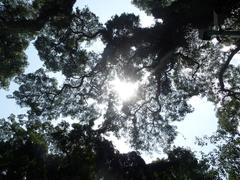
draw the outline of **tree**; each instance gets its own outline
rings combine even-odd
[[[203,158],[207,160],[209,165],[210,163],[215,170],[214,171],[218,172],[218,176],[233,180],[238,179],[240,178],[239,170],[240,166],[239,161],[240,157],[239,155],[240,151],[239,142],[239,133],[230,133],[226,130],[221,128],[219,128],[216,133],[210,136],[207,136],[202,139],[199,139],[199,143],[203,146],[208,144],[210,140],[210,142],[216,145],[215,149],[209,153],[207,154],[203,154]]]
[[[60,112],[65,116],[80,117],[82,112],[89,108],[86,99],[93,99],[97,102],[111,103],[109,97],[114,97],[107,90],[107,84],[113,77],[115,72],[122,78],[132,81],[141,80],[147,70],[152,73],[147,82],[141,85],[137,99],[127,102],[123,105],[122,112],[116,112],[116,120],[109,119],[108,115],[104,116],[106,121],[112,123],[102,123],[107,131],[117,131],[124,127],[131,136],[131,141],[136,148],[149,148],[153,139],[164,144],[172,142],[176,133],[170,123],[174,121],[183,119],[186,113],[191,112],[191,107],[186,103],[188,99],[195,95],[206,95],[217,104],[223,97],[216,97],[217,89],[213,84],[215,80],[219,80],[220,90],[231,98],[236,93],[224,89],[223,80],[227,64],[224,64],[220,58],[224,58],[224,53],[220,51],[221,44],[214,45],[210,42],[204,42],[198,39],[194,28],[201,28],[211,24],[211,20],[207,19],[200,20],[193,17],[204,12],[197,11],[191,19],[187,13],[189,9],[196,8],[199,2],[192,2],[184,10],[185,1],[176,1],[165,7],[159,6],[169,12],[164,15],[165,19],[163,24],[158,23],[154,26],[149,28],[140,28],[138,17],[131,14],[124,14],[114,17],[103,27],[99,24],[96,17],[86,9],[76,11],[69,25],[59,29],[50,23],[38,38],[35,44],[40,54],[41,59],[45,62],[47,69],[54,71],[61,71],[67,77],[61,89],[55,87],[46,89],[41,83],[39,84],[29,77],[36,75],[24,76],[16,79],[21,85],[19,92],[15,92],[14,96],[21,105],[31,106],[31,114],[42,115],[50,119],[57,118]],[[99,35],[106,45],[101,57],[80,47],[80,42],[88,42],[98,37]],[[234,0],[235,6],[231,2],[225,12],[226,19],[234,21],[229,26],[235,22],[235,17],[228,14],[239,6]],[[213,2],[209,4],[205,1],[201,6],[210,6],[205,10],[209,13],[225,4]],[[29,78],[29,90],[32,95],[26,94],[26,84]],[[114,99],[111,106],[118,105]],[[219,72],[211,68],[220,67]],[[238,49],[236,49],[230,57],[234,55]],[[154,14],[157,19],[161,16]],[[186,71],[191,73],[186,76]],[[113,107],[110,111],[115,111]],[[181,9],[177,11],[176,7]],[[41,73],[40,77],[45,75]]]
[[[44,163],[48,149],[48,145],[43,136],[44,131],[41,131],[43,126],[39,123],[35,122],[36,123],[23,123],[22,118],[23,117],[19,117],[21,121],[17,122],[18,118],[12,115],[6,120],[1,118],[1,133],[0,148],[1,146],[0,155],[0,163],[1,179],[21,179],[25,176],[31,179],[41,179],[45,178],[45,174],[46,172],[44,168],[45,164]],[[43,133],[38,133],[39,130]],[[26,129],[22,127],[25,125]]]
[[[38,118],[44,121],[52,121],[61,117],[69,117],[79,119],[81,126],[93,129],[93,125],[99,120],[103,121],[93,132],[103,133],[114,132],[116,136],[124,135],[129,137],[129,141],[135,149],[150,150],[157,146],[168,150],[177,133],[171,122],[183,120],[186,114],[193,111],[187,100],[196,95],[205,96],[217,105],[218,110],[217,114],[220,127],[232,135],[238,133],[239,119],[238,107],[239,101],[239,83],[238,79],[239,73],[239,67],[230,64],[232,59],[239,52],[239,40],[228,37],[218,37],[218,42],[203,41],[198,38],[198,30],[204,28],[211,28],[213,21],[211,17],[214,11],[223,17],[219,27],[214,27],[220,30],[239,30],[239,1],[235,0],[231,1],[215,0],[206,1],[181,0],[169,1],[135,0],[135,4],[150,13],[157,19],[163,19],[163,24],[157,21],[154,26],[145,28],[140,27],[139,18],[133,14],[124,14],[112,17],[104,26],[99,23],[97,17],[86,8],[81,10],[72,11],[72,6],[75,1],[61,1],[54,7],[54,1],[35,1],[37,11],[30,20],[24,15],[1,22],[9,30],[9,34],[21,34],[19,29],[18,22],[24,22],[26,34],[36,38],[35,45],[45,65],[45,69],[41,68],[34,73],[20,75],[14,80],[20,85],[19,90],[15,91],[11,97],[16,99],[17,103],[22,106],[26,106],[30,108],[27,114],[29,120]],[[139,81],[139,89],[136,97],[121,104],[115,92],[110,90],[109,82],[114,79],[116,73],[120,78],[132,82]],[[84,46],[100,38],[105,46],[103,53],[89,52]],[[59,72],[63,74],[63,83],[58,83],[57,79],[48,76],[48,71]],[[228,52],[222,52],[222,47],[229,44],[233,46]],[[102,104],[106,107],[102,114],[97,104]],[[29,8],[24,10],[27,14],[32,12]],[[14,25],[19,32],[13,32]],[[77,149],[76,154],[83,152]],[[53,10],[46,14],[45,10]],[[38,25],[28,25],[34,22]],[[65,4],[68,8],[63,10]],[[23,46],[19,51],[23,51]],[[148,73],[148,77],[144,79]]]
[[[27,48],[29,39],[26,35],[10,34],[9,34],[5,32],[0,32],[0,87],[3,88],[7,88],[9,85],[11,79],[18,74],[22,73],[24,69],[24,68],[27,64],[27,58],[23,50]]]
[[[24,0],[18,1],[4,0],[0,2],[0,24],[1,28],[0,33],[0,63],[1,61],[0,86],[2,88],[7,88],[11,79],[15,76],[22,73],[27,64],[26,57],[24,50],[28,47],[29,43],[40,30],[42,30],[47,23],[50,23],[55,26],[66,26],[72,14],[72,7],[76,0],[61,0],[57,2],[50,0],[46,1],[40,0],[35,0],[31,2]]]
[[[193,153],[188,150],[177,148],[168,152],[168,158],[164,159],[148,164],[134,151],[124,154],[120,154],[109,141],[99,136],[99,131],[95,131],[88,125],[73,124],[71,131],[67,122],[61,122],[58,126],[54,127],[48,123],[42,123],[36,120],[24,122],[24,116],[18,117],[11,115],[7,120],[1,119],[1,137],[0,144],[1,148],[0,153],[0,165],[1,179],[20,179],[24,178],[36,180],[37,179],[88,179],[90,180],[102,178],[109,180],[118,179],[116,180],[131,179],[135,180],[144,179],[174,179],[177,177],[181,179],[191,178],[196,179],[206,179],[211,175],[207,165],[203,162],[198,162]]]
[[[210,169],[209,164],[203,161],[199,161],[194,155],[191,151],[179,147],[167,152],[168,158],[159,160],[153,162],[148,165],[148,178],[146,179],[180,179],[178,180],[185,179],[214,179],[218,176],[216,176],[216,172]]]

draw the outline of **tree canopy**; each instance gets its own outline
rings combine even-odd
[[[150,14],[157,20],[151,27],[141,27],[138,15],[124,13],[114,16],[103,25],[99,21],[97,16],[87,8],[79,9],[72,9],[76,0],[62,0],[58,1],[48,0],[19,0],[15,1],[3,0],[0,4],[0,75],[0,88],[7,88],[12,77],[19,87],[9,98],[14,98],[19,106],[29,108],[23,120],[14,121],[14,117],[10,117],[11,122],[2,118],[1,144],[2,148],[0,168],[3,176],[16,179],[26,176],[33,179],[41,178],[74,179],[82,178],[89,179],[105,177],[111,179],[112,175],[121,179],[177,179],[207,179],[220,178],[224,176],[234,179],[239,179],[239,109],[240,97],[239,66],[231,63],[233,59],[240,49],[239,38],[227,36],[216,36],[215,41],[205,41],[199,38],[200,30],[239,31],[239,17],[240,1],[233,0],[132,0],[133,4]],[[220,146],[214,153],[208,155],[213,160],[208,162],[199,162],[192,152],[179,148],[171,149],[172,144],[177,134],[173,121],[182,121],[187,114],[194,111],[188,101],[193,96],[207,97],[216,106],[219,125],[217,135],[207,138]],[[129,142],[134,149],[149,151],[161,147],[167,152],[168,158],[146,165],[139,155],[134,152],[123,154],[117,153],[112,144],[102,137],[110,132],[118,137],[123,136],[128,137]],[[122,80],[138,83],[138,89],[135,96],[125,101],[121,100],[111,86],[111,82],[117,77]],[[24,74],[24,68],[27,64],[27,59],[24,51],[29,44],[32,39],[41,60],[45,65],[34,73]],[[97,40],[102,41],[104,45],[104,52],[90,51],[87,47]],[[62,123],[54,127],[52,122],[62,118],[79,120],[70,130],[68,123]],[[58,72],[62,73],[62,78],[50,76],[50,72]],[[214,13],[218,15],[219,24],[214,24]],[[230,47],[228,51],[221,50],[226,46]],[[12,162],[16,157],[17,162],[14,166]],[[33,168],[37,168],[36,172],[31,172]]]
[[[193,179],[212,179],[214,176],[214,171],[208,169],[208,165],[203,161],[198,161],[191,151],[180,148],[176,148],[168,152],[168,158],[158,160],[147,165],[142,158],[135,151],[124,154],[120,154],[113,146],[112,143],[101,137],[98,131],[93,131],[89,125],[72,124],[70,129],[69,123],[63,121],[54,127],[48,122],[43,123],[40,121],[25,121],[23,117],[17,117],[12,115],[6,120],[1,120],[1,131],[0,148],[1,156],[0,163],[1,179],[22,179],[25,177],[28,179],[61,179],[65,180],[69,179],[88,179],[90,180],[103,178],[109,180],[118,179],[116,180],[135,179],[133,180],[154,179],[184,179],[188,178]]]

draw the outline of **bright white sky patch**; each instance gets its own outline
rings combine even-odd
[[[133,13],[137,15],[139,14],[141,27],[148,27],[152,26],[155,22],[154,17],[150,16],[149,16],[144,12],[140,10],[135,6],[132,3],[131,5],[131,0],[77,0],[74,7],[78,7],[83,8],[84,6],[88,6],[92,12],[94,12],[99,18],[100,22],[104,24],[106,22],[111,19],[111,17],[117,14],[118,15],[120,15],[125,12],[128,13]]]
[[[125,101],[129,100],[134,97],[136,96],[138,88],[138,84],[137,82],[133,83],[134,82],[129,82],[121,80],[117,77],[114,77],[116,78],[112,81],[110,83],[111,88],[116,92],[120,99],[120,100]]]

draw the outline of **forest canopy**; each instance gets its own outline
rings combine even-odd
[[[230,35],[239,31],[240,1],[234,0],[133,0],[132,3],[156,19],[155,24],[149,27],[142,27],[138,16],[126,13],[115,15],[104,24],[100,23],[98,17],[87,8],[72,8],[76,0],[15,0],[1,0],[0,7],[0,88],[7,89],[12,80],[20,86],[9,98],[13,98],[19,106],[28,108],[27,114],[13,115],[6,119],[1,119],[0,140],[0,166],[1,178],[16,179],[27,177],[27,179],[98,179],[102,177],[106,179],[168,179],[220,179],[226,177],[230,179],[240,179],[240,158],[239,113],[240,97],[240,66],[231,63],[240,50],[239,36]],[[173,147],[173,142],[177,134],[176,127],[172,124],[177,121],[183,121],[186,115],[194,110],[188,100],[195,96],[205,97],[214,104],[217,110],[218,130],[213,136],[198,140],[201,145],[209,141],[217,145],[215,150],[200,160],[189,150]],[[32,41],[44,66],[32,73],[24,74],[24,70],[28,62],[24,51]],[[121,155],[105,137],[111,132],[117,137],[127,137],[130,144],[136,151]],[[117,78],[128,83],[135,83],[137,88],[134,96],[123,100],[111,85]],[[137,154],[137,150],[150,151],[162,148],[169,157],[148,164]],[[97,41],[101,41],[105,47],[102,52],[94,51],[86,48]],[[66,121],[53,125],[57,120],[75,119],[77,123],[71,125]],[[208,33],[210,40],[202,39],[201,32]],[[49,75],[56,72],[61,73],[61,77]],[[222,51],[223,47],[228,47],[228,51]]]

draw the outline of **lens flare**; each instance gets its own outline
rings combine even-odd
[[[122,101],[127,101],[136,96],[137,94],[138,87],[138,83],[129,82],[121,80],[117,77],[110,83],[112,87],[112,88],[117,94]]]

